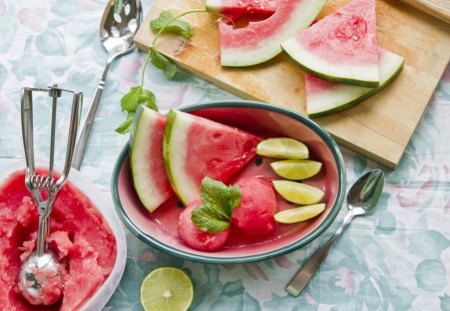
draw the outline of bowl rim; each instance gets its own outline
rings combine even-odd
[[[338,173],[339,185],[337,192],[336,200],[328,216],[306,236],[290,244],[264,253],[252,255],[236,257],[214,257],[213,253],[210,255],[197,254],[185,252],[164,243],[142,232],[131,220],[128,216],[122,204],[119,196],[118,181],[119,173],[125,159],[129,153],[129,142],[124,146],[119,155],[114,167],[111,180],[112,197],[117,213],[127,228],[139,239],[148,245],[156,249],[183,259],[186,259],[198,262],[220,264],[232,264],[253,262],[268,259],[289,253],[306,245],[312,241],[325,231],[335,219],[341,208],[345,197],[346,181],[346,174],[343,157],[337,144],[328,132],[327,132],[315,122],[290,109],[254,101],[240,100],[224,100],[179,107],[176,109],[188,113],[204,109],[241,107],[261,109],[286,115],[300,122],[305,124],[315,132],[327,145],[331,151],[336,162]]]

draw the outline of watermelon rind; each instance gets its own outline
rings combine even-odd
[[[259,15],[263,16],[266,15],[270,15],[274,13],[276,9],[278,0],[214,0],[205,0],[205,7],[207,11],[213,12],[246,15]]]
[[[149,167],[151,161],[157,161],[157,159],[149,159],[147,151],[153,148],[161,148],[158,146],[153,147],[152,130],[158,120],[161,116],[158,112],[140,105],[135,113],[134,125],[131,138],[130,159],[130,166],[133,184],[136,192],[141,202],[148,211],[152,212],[170,197],[174,193],[170,191],[160,191],[161,188],[160,181],[155,180],[154,172]],[[161,165],[163,163],[161,154]]]
[[[378,87],[380,83],[379,75],[374,75],[373,72],[378,72],[377,65],[361,65],[339,64],[328,62],[323,59],[316,56],[312,53],[298,44],[298,42],[294,39],[292,39],[282,43],[281,47],[294,62],[304,71],[329,81],[348,84],[358,86],[362,86],[372,88]]]
[[[381,48],[379,48],[379,62],[380,84],[379,88],[369,88],[343,84],[337,84],[330,82],[331,88],[322,92],[311,95],[307,94],[307,113],[310,118],[315,118],[324,116],[339,112],[349,108],[357,104],[378,93],[393,81],[399,75],[403,68],[404,64],[404,58],[394,53]]]
[[[198,188],[183,168],[182,164],[185,160],[187,147],[186,146],[188,129],[192,123],[191,118],[184,118],[179,116],[180,112],[176,110],[171,109],[168,114],[166,126],[164,134],[163,152],[164,164],[169,181],[178,197],[186,206],[196,197],[188,195],[198,193]]]
[[[273,58],[281,52],[281,43],[289,39],[308,27],[318,15],[327,0],[279,0],[277,9],[273,15],[262,21],[252,22],[246,27],[234,29],[233,25],[229,25],[222,21],[219,25],[221,52],[220,56],[222,66],[236,67],[251,66],[265,62]],[[257,28],[265,24],[270,25],[273,33],[266,36]],[[225,41],[230,42],[234,42],[231,47],[224,43]],[[260,40],[256,43],[251,43],[250,40]]]
[[[302,70],[329,81],[368,87],[378,87],[380,83],[378,65],[375,4],[375,0],[353,0],[330,15],[323,18],[301,33],[281,43],[281,47],[286,53]]]

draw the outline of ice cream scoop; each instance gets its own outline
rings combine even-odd
[[[47,89],[37,88],[23,88],[21,94],[21,107],[22,129],[26,163],[26,169],[25,182],[26,186],[31,193],[38,209],[39,217],[37,243],[37,249],[23,262],[19,276],[19,289],[24,297],[33,305],[47,305],[55,303],[61,298],[64,285],[62,277],[65,267],[59,260],[55,253],[47,248],[47,239],[50,227],[50,217],[53,203],[59,191],[65,182],[70,171],[76,137],[82,97],[82,93],[62,89],[54,85]],[[48,172],[36,173],[34,158],[33,133],[33,114],[32,95],[33,91],[48,92],[52,100],[50,155]],[[57,98],[61,96],[62,91],[73,93],[69,131],[66,150],[65,164],[62,173],[58,179],[54,177],[55,136],[56,128]]]

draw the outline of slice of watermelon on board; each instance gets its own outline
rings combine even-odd
[[[398,55],[381,48],[379,48],[379,62],[380,84],[379,88],[369,88],[331,82],[322,79],[310,74],[305,74],[305,82],[307,109],[308,116],[313,118],[323,116],[344,110],[353,106],[372,96],[382,90],[400,74],[404,64],[404,58]]]
[[[196,199],[200,199],[200,187],[202,179],[206,176],[225,183],[248,162],[256,155],[256,146],[261,139],[251,134],[213,121],[173,109],[169,111],[165,132],[163,149],[165,168],[171,184],[179,198],[185,205]]]
[[[256,22],[250,22],[246,27],[240,28],[234,28],[234,26],[221,21],[219,25],[221,56],[221,64],[224,66],[248,66],[258,64],[266,61],[274,57],[281,52],[280,44],[292,37],[309,26],[319,13],[325,3],[325,0],[278,0],[278,7],[274,14],[264,20]]]
[[[238,14],[268,16],[272,14],[276,11],[278,0],[206,0],[205,5],[207,10],[212,12]]]
[[[166,117],[151,109],[141,106],[137,109],[134,127],[131,140],[130,162],[133,184],[137,194],[142,204],[151,212],[152,212],[170,197],[174,194],[168,179],[164,168],[163,153],[163,140]]]
[[[354,0],[345,6],[314,24],[297,36],[286,41],[281,44],[283,50],[304,70],[326,80],[369,87],[378,87],[380,82],[378,68],[378,51],[376,27],[375,0]]]

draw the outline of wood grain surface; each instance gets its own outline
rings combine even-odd
[[[377,0],[377,25],[379,45],[405,58],[405,67],[397,79],[383,91],[351,109],[330,116],[314,119],[322,126],[341,144],[374,160],[391,168],[398,164],[410,139],[437,84],[449,61],[450,53],[450,27],[412,9],[396,0]],[[166,35],[159,38],[156,45],[157,50],[171,58],[183,69],[224,89],[245,99],[251,99],[292,109],[302,114],[306,112],[304,85],[304,74],[284,53],[263,64],[245,68],[225,68],[220,65],[219,40],[216,17],[206,13],[196,13],[182,17],[194,26],[194,35],[191,41],[186,41],[178,36]],[[157,17],[162,10],[169,10],[176,15],[187,10],[204,7],[204,0],[155,0],[135,38],[135,42],[140,49],[147,51],[154,37],[148,26],[149,21]],[[322,18],[349,2],[348,0],[328,0],[318,18]]]
[[[446,24],[450,25],[450,0],[399,0],[412,7],[441,21],[446,23]]]

